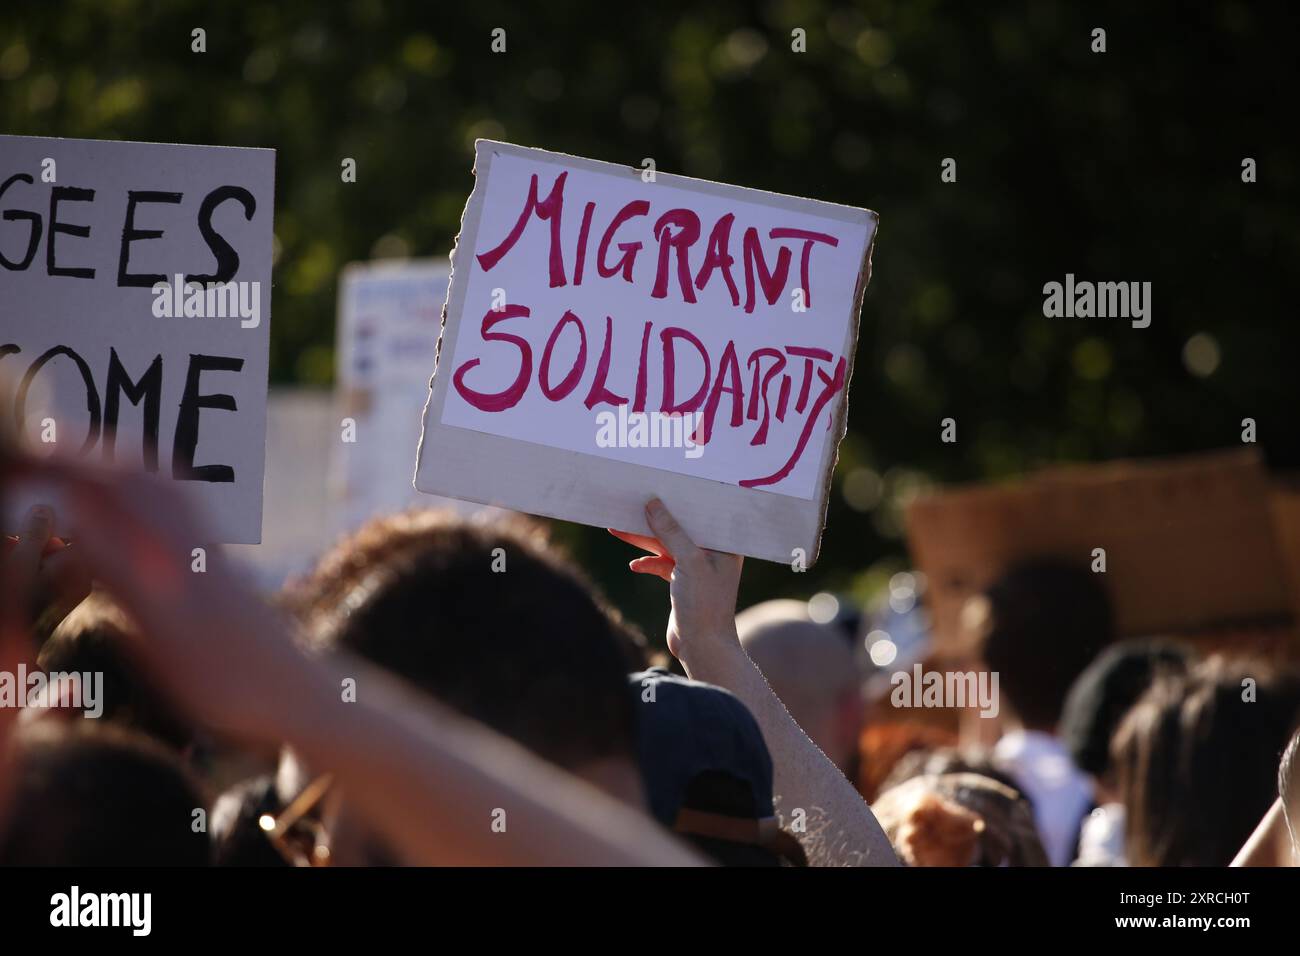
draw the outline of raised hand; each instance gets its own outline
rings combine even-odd
[[[407,862],[423,864],[497,864],[692,865],[700,858],[646,817],[550,765],[497,734],[411,692],[390,676],[369,672],[358,662],[337,658],[307,658],[289,638],[287,627],[246,583],[213,560],[203,574],[190,571],[189,549],[210,539],[178,491],[162,483],[61,462],[41,462],[15,455],[0,462],[0,488],[11,477],[33,477],[56,487],[72,521],[75,554],[137,623],[139,634],[130,647],[160,689],[193,718],[219,732],[267,743],[290,742],[310,765],[333,772],[351,807]],[[0,667],[27,634],[7,609],[27,603],[8,598],[30,594],[34,545],[17,552],[25,561],[17,574],[0,576]],[[485,827],[464,827],[465,814],[500,806],[511,807],[511,830],[522,838],[505,841]],[[339,693],[343,676],[354,677],[364,690],[348,704]]]
[[[210,537],[178,489],[148,476],[112,473],[74,463],[14,458],[7,469],[18,477],[26,472],[57,491],[67,513],[59,515],[72,530],[74,544],[59,553],[75,572],[100,581],[138,626],[140,635],[125,649],[140,661],[157,685],[181,710],[216,730],[248,739],[263,734],[284,694],[294,691],[281,683],[287,675],[307,673],[283,623],[251,587],[217,560],[210,560],[203,574],[191,571],[191,548],[208,544]],[[26,568],[37,545],[30,534],[15,549]]]
[[[645,512],[655,537],[611,530],[616,537],[651,553],[629,563],[633,572],[657,575],[670,583],[671,608],[667,645],[692,678],[722,686],[744,702],[759,723],[773,760],[777,814],[788,829],[795,809],[807,813],[809,836],[801,841],[812,865],[896,866],[899,862],[876,819],[851,784],[795,722],[738,641],[734,619],[742,557],[699,548],[662,503],[652,499]]]
[[[615,537],[652,553],[632,560],[628,565],[633,572],[658,576],[670,584],[671,611],[667,635],[668,649],[691,672],[693,667],[705,666],[717,654],[733,654],[740,651],[735,628],[735,609],[743,558],[736,555],[699,548],[660,500],[652,499],[646,506],[647,520],[656,537],[608,529]]]

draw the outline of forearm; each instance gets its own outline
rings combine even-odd
[[[897,866],[899,862],[887,838],[867,803],[828,757],[812,741],[796,723],[732,633],[716,640],[691,642],[708,650],[694,653],[684,663],[690,677],[729,689],[751,710],[759,725],[773,759],[777,812],[783,828],[791,829],[798,809],[805,811],[806,832],[796,834],[804,845],[811,865]]]
[[[350,805],[408,862],[423,865],[699,865],[700,858],[648,818],[547,763],[499,735],[448,710],[388,686],[379,674],[366,674],[355,703],[340,702],[336,683],[326,680],[284,719],[284,735],[313,767],[333,772]]]
[[[160,686],[171,690],[176,704],[217,732],[264,745],[291,744],[315,771],[333,773],[350,806],[408,862],[426,865],[689,865],[701,862],[686,847],[647,818],[546,763],[487,728],[468,721],[390,677],[353,659],[306,657],[286,639],[283,622],[252,599],[219,623],[235,633],[244,652],[238,700],[208,684],[229,665],[220,637],[205,619],[195,624],[191,641],[156,641],[142,647]],[[144,622],[150,633],[168,634],[166,615]],[[342,692],[345,679],[356,681],[347,700]]]
[[[1273,867],[1290,865],[1289,858],[1290,837],[1282,802],[1279,798],[1272,805],[1231,863],[1231,867]]]

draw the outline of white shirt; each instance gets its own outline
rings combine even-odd
[[[1054,866],[1067,866],[1074,860],[1081,821],[1093,802],[1093,791],[1090,779],[1074,765],[1063,745],[1054,736],[1036,731],[1016,730],[1003,735],[993,748],[992,757],[994,764],[1009,774],[1032,803],[1039,834],[1050,863]]]
[[[1080,838],[1079,854],[1074,866],[1127,866],[1124,847],[1125,809],[1122,804],[1110,803],[1094,809],[1084,822]]]

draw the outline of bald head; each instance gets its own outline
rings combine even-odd
[[[839,629],[810,620],[806,602],[794,600],[771,600],[754,606],[738,614],[736,622],[741,643],[791,714],[808,735],[842,770],[849,771],[856,757],[861,710],[858,673],[851,645]]]

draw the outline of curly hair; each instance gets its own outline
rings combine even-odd
[[[633,711],[625,688],[626,674],[645,665],[644,640],[622,621],[583,574],[551,545],[542,526],[529,520],[470,520],[448,511],[421,509],[376,518],[332,548],[307,577],[288,584],[281,600],[299,619],[308,649],[348,651],[402,678],[446,704],[520,742],[548,760],[571,769],[592,760],[634,753]]]

